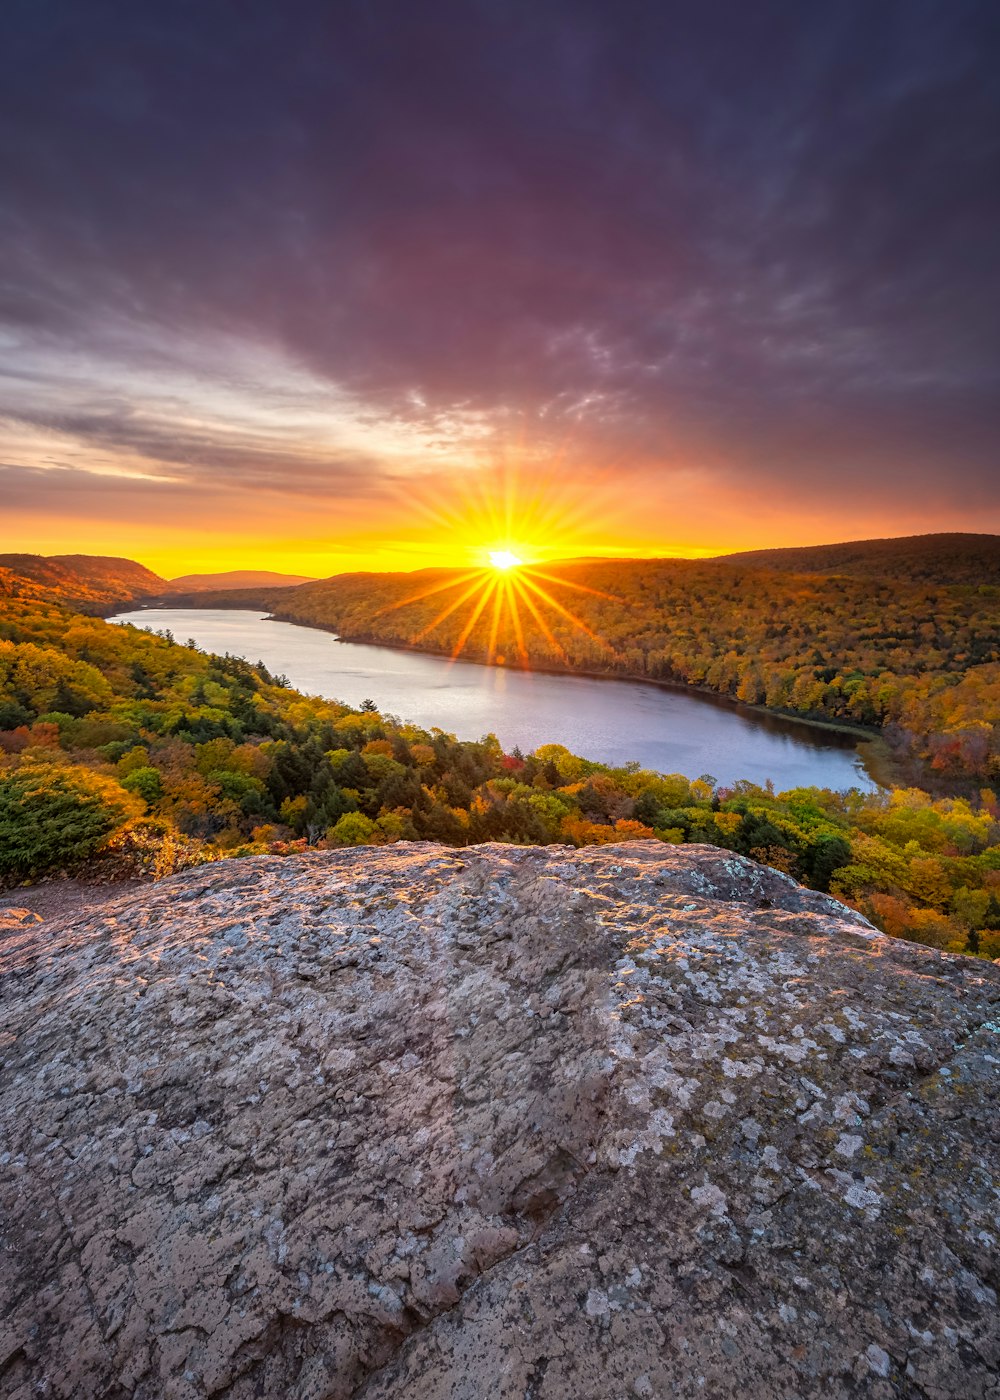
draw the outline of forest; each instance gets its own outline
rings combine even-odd
[[[505,753],[493,735],[465,743],[437,729],[427,732],[365,704],[360,709],[299,694],[260,664],[202,653],[193,645],[82,614],[63,604],[25,598],[8,600],[0,617],[0,884],[9,886],[76,869],[99,881],[156,876],[219,858],[418,839],[462,845],[486,841],[582,845],[637,840],[706,842],[751,856],[852,904],[887,932],[940,948],[987,957],[1000,957],[1000,808],[994,791],[936,798],[914,787],[868,795],[807,788],[781,793],[742,782],[723,790],[709,781],[591,763],[552,743],[531,754]],[[697,616],[709,618],[707,588]]]
[[[880,732],[896,761],[896,775],[940,791],[966,790],[1000,782],[1000,551],[915,555],[864,556],[855,573],[807,573],[737,561],[582,561],[517,570],[500,580],[440,569],[405,575],[348,575],[276,593],[264,601],[280,619],[329,627],[347,640],[416,647],[499,664],[603,673],[698,687],[777,712]]]

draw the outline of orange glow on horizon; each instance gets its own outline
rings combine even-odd
[[[945,492],[933,500],[860,503],[854,495],[818,500],[791,489],[767,492],[730,457],[678,439],[635,451],[618,448],[613,434],[592,438],[585,423],[560,417],[530,419],[512,406],[483,417],[461,411],[439,431],[339,401],[303,417],[209,395],[194,402],[187,425],[226,446],[230,468],[217,471],[161,459],[129,446],[98,448],[62,431],[14,427],[4,450],[32,479],[3,503],[0,552],[120,556],[137,561],[163,577],[261,569],[320,579],[353,572],[398,573],[424,569],[540,570],[570,558],[705,558],[747,550],[983,527]],[[158,421],[176,410],[175,396],[160,404],[158,380],[134,406],[139,421]],[[301,386],[290,370],[268,363],[248,371],[249,381]],[[361,466],[340,470],[341,447],[361,452]],[[248,461],[246,478],[239,469],[241,447]]]
[[[577,628],[602,649],[614,654],[610,645],[587,626],[551,589],[572,589],[605,598],[612,596],[544,571],[538,562],[581,555],[594,512],[609,518],[599,492],[589,508],[568,483],[537,472],[530,490],[522,486],[522,473],[506,463],[497,477],[480,474],[450,482],[448,492],[409,496],[410,510],[426,518],[435,534],[442,533],[454,542],[456,552],[471,557],[471,568],[453,568],[447,576],[421,580],[414,590],[379,611],[381,617],[425,600],[441,598],[432,617],[414,632],[411,642],[433,644],[440,629],[457,614],[461,625],[450,651],[453,660],[461,656],[482,617],[488,663],[507,664],[496,648],[501,633],[514,638],[519,665],[528,665],[521,613],[524,609],[558,656],[566,655],[549,622],[557,617]],[[455,637],[453,620],[449,637]]]
[[[167,580],[183,575],[243,570],[266,570],[320,579],[355,572],[389,573],[455,568],[470,585],[479,570],[510,578],[529,572],[536,584],[550,585],[553,564],[573,559],[708,558],[737,551],[919,533],[926,521],[859,515],[853,503],[838,517],[776,498],[763,500],[748,485],[716,480],[709,469],[687,468],[657,483],[619,463],[583,466],[560,450],[544,453],[521,441],[449,468],[373,476],[371,489],[338,498],[334,481],[328,497],[269,488],[238,494],[206,486],[201,497],[155,510],[129,502],[127,491],[107,497],[107,514],[72,514],[54,490],[50,506],[6,509],[0,552],[120,556],[139,562]],[[496,591],[487,609],[513,609],[524,595],[511,587]],[[584,586],[561,578],[559,597]],[[967,522],[941,517],[940,527],[968,528]]]

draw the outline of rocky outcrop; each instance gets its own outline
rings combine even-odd
[[[2,1393],[6,1396],[421,1400],[659,1397],[994,1397],[1000,1394],[997,1261],[1000,1200],[1000,968],[883,938],[853,912],[769,870],[713,849],[642,844],[586,850],[407,846],[228,862],[186,873],[72,921],[9,928],[2,943]]]

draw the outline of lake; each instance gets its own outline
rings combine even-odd
[[[204,650],[263,662],[273,674],[284,674],[295,688],[357,706],[368,697],[383,711],[428,729],[435,726],[468,740],[492,731],[508,751],[517,745],[526,753],[553,741],[586,758],[615,765],[637,760],[644,768],[696,777],[708,773],[725,785],[744,777],[760,784],[772,778],[778,791],[801,785],[875,790],[852,736],[740,707],[718,696],[630,681],[522,672],[378,646],[339,642],[330,632],[269,620],[260,611],[212,609],[140,609],[110,619],[152,630],[169,629],[181,643],[191,638]]]

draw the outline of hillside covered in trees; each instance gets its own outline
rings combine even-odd
[[[720,557],[715,561],[797,573],[835,574],[858,578],[900,578],[912,583],[959,583],[1000,585],[1000,536],[956,532],[927,535],[855,541],[815,546],[785,547],[741,552]]]
[[[881,731],[903,774],[942,789],[972,791],[977,784],[1000,782],[1000,536],[933,535],[751,553],[714,560],[580,560],[517,570],[510,575],[442,569],[406,574],[347,574],[294,587],[263,583],[239,589],[182,591],[128,560],[0,555],[0,596],[67,603],[81,611],[105,613],[118,603],[165,598],[175,604],[266,608],[280,619],[327,628],[350,640],[452,653],[492,664],[590,672],[705,688],[733,699],[799,717]]]
[[[10,598],[73,604],[82,612],[104,613],[119,604],[156,597],[168,588],[166,581],[140,564],[124,558],[82,555],[49,556],[21,553],[0,554],[0,602]]]
[[[554,743],[529,754],[505,753],[492,735],[472,744],[374,712],[299,694],[244,659],[210,656],[175,641],[48,604],[9,600],[0,615],[0,885],[82,867],[93,879],[162,874],[193,863],[252,852],[285,853],[303,848],[427,839],[462,845],[488,841],[585,845],[640,839],[705,842],[747,854],[850,901],[888,932],[952,950],[1000,957],[1000,810],[994,793],[936,800],[916,789],[866,795],[809,788],[779,794],[744,782],[720,791],[703,780],[589,763]]]
[[[501,664],[595,672],[703,687],[744,702],[803,717],[881,730],[895,753],[954,783],[994,782],[1000,777],[1000,586],[995,568],[973,582],[979,566],[931,536],[927,559],[887,549],[879,572],[870,549],[863,574],[796,572],[735,561],[585,561],[526,569],[481,585],[465,571],[428,570],[406,575],[346,575],[257,599],[284,620],[329,627],[347,640],[419,647]],[[928,581],[923,574],[947,559],[958,581]],[[979,536],[971,560],[989,553]]]

